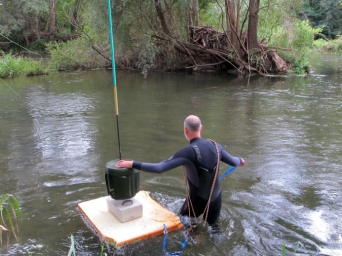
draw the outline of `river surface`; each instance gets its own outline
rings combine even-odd
[[[216,141],[223,145],[230,154],[243,157],[246,162],[245,167],[239,167],[222,181],[223,201],[221,215],[216,228],[200,227],[188,236],[188,243],[182,255],[281,255],[283,245],[286,244],[287,255],[319,255],[342,255],[342,198],[341,194],[342,180],[342,57],[333,55],[312,56],[313,73],[306,77],[280,78],[269,78],[261,77],[241,78],[230,75],[150,73],[145,80],[140,73],[117,72],[120,138],[122,157],[151,162],[158,162],[168,158],[178,149],[189,144],[183,134],[183,119],[191,113],[200,116],[204,127],[202,136]],[[19,243],[12,237],[7,255],[67,255],[70,247],[70,234],[74,236],[77,255],[100,255],[103,242],[87,224],[77,207],[78,203],[106,196],[104,170],[106,162],[119,158],[116,118],[114,109],[112,75],[107,71],[90,71],[31,77],[22,77],[0,81],[0,195],[8,193],[15,195],[19,200],[23,213]],[[151,197],[170,210],[177,213],[185,196],[185,189],[182,168],[178,168],[160,175],[141,173],[141,189],[149,192]],[[116,250],[107,245],[103,248],[108,255],[163,255],[163,235],[135,242]],[[183,230],[170,232],[168,239],[168,251],[180,250],[183,237]],[[220,174],[229,167],[222,163]],[[6,254],[2,245],[0,253]]]

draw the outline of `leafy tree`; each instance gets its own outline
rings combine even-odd
[[[296,14],[301,6],[301,0],[155,0],[151,1],[141,0],[112,0],[113,23],[115,35],[115,54],[118,67],[143,70],[153,68],[173,69],[175,67],[184,67],[198,69],[236,69],[239,73],[246,72],[256,72],[263,73],[276,67],[273,71],[285,70],[287,64],[277,55],[275,39],[279,38],[279,32],[282,27],[287,35],[295,34]],[[15,35],[19,38],[17,42],[29,44],[36,40],[59,41],[48,45],[53,57],[52,63],[55,69],[74,69],[80,67],[86,68],[107,65],[111,62],[108,32],[107,1],[75,0],[34,0],[30,1],[20,0],[3,0],[0,28],[0,33],[9,36],[13,39]],[[269,42],[273,43],[272,51],[266,47]],[[273,65],[272,62],[283,62],[279,65]],[[10,16],[14,19],[4,19]]]
[[[297,19],[296,16],[296,11],[301,10],[302,6],[301,0],[291,0],[287,1],[279,0],[262,0],[261,2],[259,14],[259,24],[258,31],[259,39],[266,43],[272,40],[274,44],[274,40],[272,38],[274,34],[276,34],[280,27],[287,31],[291,34],[291,32]]]
[[[25,24],[25,20],[23,16],[22,9],[22,2],[17,0],[11,1],[7,0],[3,0],[2,3],[2,11],[1,15],[0,32],[2,35],[9,36],[11,35],[11,33],[19,31],[23,29]]]
[[[324,0],[320,1],[308,0],[304,0],[303,12],[300,13],[301,18],[310,20],[312,26],[316,28],[320,27],[323,28],[322,33],[330,38],[334,38],[342,33],[342,7],[340,2],[335,0]]]
[[[72,25],[79,22],[80,12],[82,8],[82,3],[86,0],[32,0],[28,1],[24,0],[2,0],[0,15],[0,34],[8,40],[11,40],[20,45],[29,45],[33,42],[43,40],[47,41],[52,40],[59,40],[64,41],[72,39],[67,33],[76,32]]]

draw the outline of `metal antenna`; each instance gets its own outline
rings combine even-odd
[[[116,117],[117,129],[118,140],[119,152],[119,159],[121,159],[121,149],[120,142],[119,123],[119,119],[118,100],[117,95],[116,76],[115,58],[114,49],[114,40],[112,22],[111,3],[111,2],[112,1],[108,0],[108,18],[109,22],[110,40],[111,47],[112,63],[112,71],[114,90],[114,100]]]

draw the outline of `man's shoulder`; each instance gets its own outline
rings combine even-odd
[[[194,145],[191,144],[189,145],[184,147],[177,151],[174,155],[175,158],[179,157],[183,157],[188,158],[194,155],[194,151],[192,146]]]

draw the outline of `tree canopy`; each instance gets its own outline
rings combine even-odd
[[[305,13],[318,5],[306,0],[308,8],[304,11],[300,0],[150,0],[112,0],[113,24],[115,30],[117,66],[121,68],[139,69],[145,73],[150,69],[179,70],[234,70],[239,74],[255,72],[261,74],[286,72],[292,66],[288,59],[284,59],[284,52],[296,51],[296,43],[304,29],[310,39],[317,32],[299,24],[297,13]],[[47,49],[52,53],[55,69],[63,69],[61,63],[68,63],[68,67],[79,67],[110,66],[110,53],[108,33],[107,1],[79,0],[1,0],[0,23],[0,41],[8,43],[10,41],[32,49]],[[329,24],[330,34],[336,33],[337,23],[331,18],[325,17],[325,24]],[[321,19],[325,9],[332,6],[334,0],[324,0],[325,5],[320,7]],[[330,17],[339,17],[339,9],[335,8]],[[306,44],[310,47],[311,39],[301,41],[301,47]],[[288,37],[287,43],[280,41]],[[303,29],[299,33],[297,28]]]
[[[310,0],[304,0],[303,10],[301,14],[303,19],[308,19],[314,28],[320,27],[323,28],[322,32],[325,36],[330,38],[334,38],[341,35],[342,31],[342,2],[335,0],[324,0],[320,1]]]

